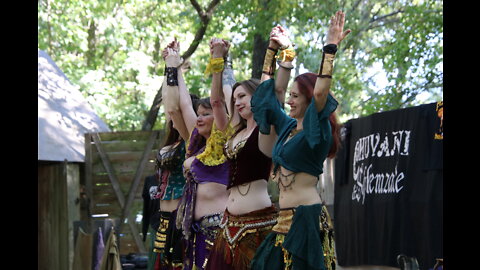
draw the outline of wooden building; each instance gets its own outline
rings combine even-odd
[[[92,109],[75,86],[71,84],[66,76],[48,55],[44,51],[38,50],[38,203],[38,269],[53,270],[64,270],[72,268],[74,245],[74,221],[82,220],[80,208],[81,200],[80,191],[81,185],[85,183],[84,176],[85,149],[84,134],[90,132],[106,132],[110,131],[108,127]]]

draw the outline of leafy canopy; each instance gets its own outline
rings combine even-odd
[[[185,75],[190,91],[201,96],[208,96],[210,80],[202,75],[209,57],[208,41],[214,36],[232,40],[231,54],[237,81],[248,79],[252,73],[252,55],[255,33],[267,38],[272,27],[279,24],[289,29],[298,55],[294,63],[296,74],[307,72],[317,72],[329,19],[339,8],[347,13],[345,28],[352,28],[352,33],[342,43],[337,54],[332,91],[340,103],[339,117],[344,120],[386,110],[396,109],[441,100],[443,91],[443,3],[439,0],[410,1],[404,0],[363,1],[359,0],[329,1],[307,0],[302,1],[284,0],[231,0],[221,2],[215,9],[203,38],[190,58],[191,68]],[[181,49],[185,50],[194,40],[201,21],[190,1],[113,0],[103,1],[56,0],[52,1],[38,1],[38,47],[48,53],[65,73],[72,83],[77,86],[97,112],[113,130],[139,130],[163,81],[164,64],[161,58],[161,51],[175,36],[181,42]],[[210,1],[197,1],[201,7],[207,7]],[[154,128],[163,128],[164,121],[158,121]],[[159,117],[163,120],[164,114],[161,107]]]

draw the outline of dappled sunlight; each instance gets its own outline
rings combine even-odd
[[[94,112],[86,102],[81,94],[76,87],[71,84],[63,73],[55,64],[51,58],[43,51],[39,50],[38,67],[38,160],[65,160],[83,162],[85,153],[84,146],[84,133],[98,131],[110,131],[107,126]]]

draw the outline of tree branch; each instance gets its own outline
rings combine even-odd
[[[201,7],[196,0],[190,0],[190,1],[192,5],[195,9],[200,17],[204,16],[203,11]]]
[[[181,56],[184,60],[184,64],[182,64],[182,69],[188,70],[189,66],[189,62],[187,60],[197,49],[205,34],[209,23],[213,14],[214,9],[220,2],[220,0],[212,0],[207,7],[206,11],[203,10],[199,3],[195,0],[190,0],[192,5],[198,13],[201,23],[202,21],[200,28],[196,31],[194,39],[188,48]],[[151,107],[144,122],[142,126],[142,130],[152,130],[155,123],[162,100],[161,86],[155,97]]]
[[[220,0],[212,0],[208,6],[206,12],[203,10],[196,0],[189,0],[197,12],[199,16],[202,23],[200,27],[197,31],[195,35],[194,39],[187,50],[183,53],[181,57],[185,59],[189,58],[195,51],[199,45],[199,44],[203,39],[203,37],[206,31],[214,10],[216,6],[220,3]]]
[[[374,24],[370,25],[365,29],[366,31],[376,28],[386,26],[386,25],[400,22],[400,19],[390,19],[392,20],[387,20],[383,21],[383,23]]]
[[[216,7],[220,2],[220,0],[212,0],[208,6],[207,7],[207,16],[211,17],[213,13],[213,12]]]
[[[398,10],[394,12],[378,17],[375,16],[377,15],[375,15],[370,19],[369,23],[371,23],[383,20],[387,18],[404,12],[405,11],[401,9],[399,10]]]

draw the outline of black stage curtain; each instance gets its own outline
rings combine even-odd
[[[416,257],[421,269],[430,269],[434,264],[436,258],[443,258],[443,102],[439,102],[403,109],[379,113],[348,121],[342,131],[342,146],[335,161],[334,223],[338,264],[342,266],[379,265],[398,267],[396,259],[399,254]]]

